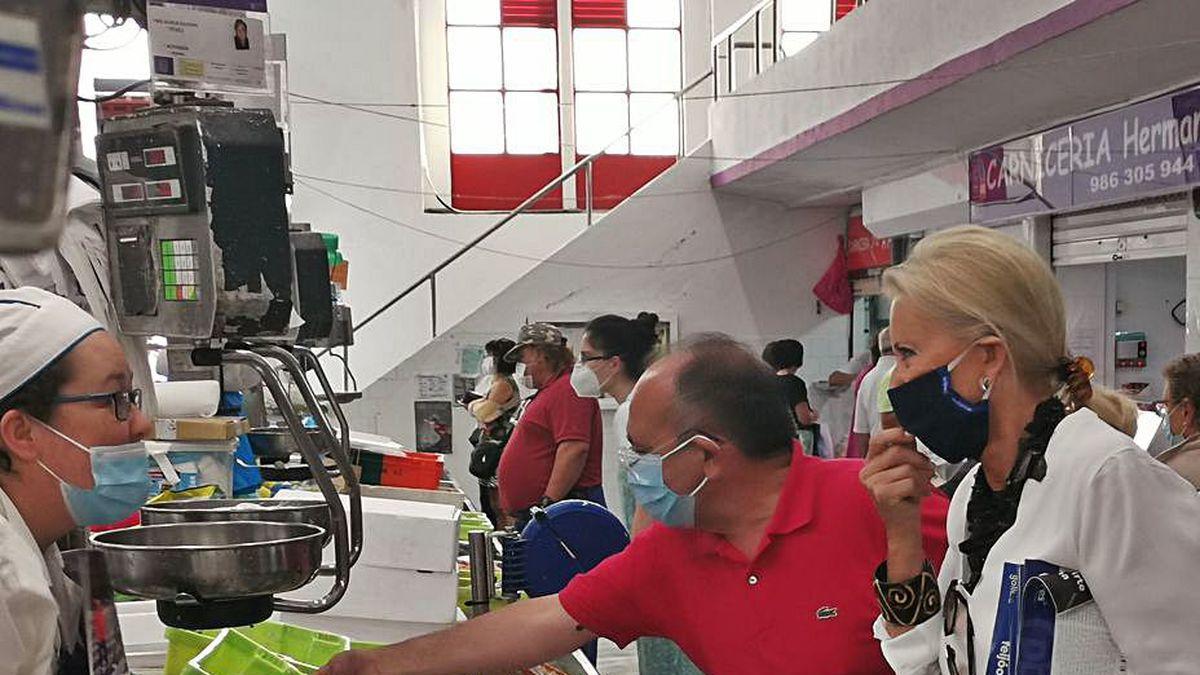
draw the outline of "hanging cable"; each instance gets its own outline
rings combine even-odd
[[[615,265],[577,261],[559,261],[476,245],[474,249],[506,257],[538,263],[571,268],[617,270],[676,269],[709,264],[736,258],[772,247],[816,230],[844,217],[842,212],[811,226],[753,247],[723,255],[681,262],[635,265]],[[301,179],[296,182],[343,205],[360,212],[420,234],[459,246],[465,246],[471,242],[456,239],[415,226],[367,208],[310,184]],[[835,210],[836,207],[821,207],[823,211]]]
[[[145,79],[133,82],[108,95],[89,98],[79,96],[75,97],[78,102],[97,104],[117,99],[140,87],[150,84],[151,80]]]

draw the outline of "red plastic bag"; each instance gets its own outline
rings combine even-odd
[[[853,303],[853,295],[851,286],[849,281],[845,250],[844,237],[838,236],[838,243],[834,259],[822,277],[812,289],[815,296],[828,307],[841,314],[848,314],[852,311]]]

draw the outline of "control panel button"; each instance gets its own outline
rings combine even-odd
[[[141,183],[124,183],[112,185],[112,196],[114,202],[119,203],[140,202],[145,200],[145,191]]]
[[[175,149],[170,146],[164,146],[162,147],[148,148],[143,151],[143,155],[145,166],[149,168],[167,166],[172,166],[176,164]]]
[[[176,199],[182,197],[180,182],[176,179],[148,182],[145,184],[147,200],[157,200]]]

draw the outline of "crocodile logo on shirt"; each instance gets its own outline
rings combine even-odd
[[[838,616],[838,607],[821,606],[816,612],[816,616],[818,620],[827,620],[835,618]]]

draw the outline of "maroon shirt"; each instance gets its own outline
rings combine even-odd
[[[543,497],[553,469],[558,445],[564,442],[577,441],[589,444],[589,453],[583,472],[573,490],[599,486],[602,481],[603,432],[598,400],[579,397],[571,386],[569,372],[561,375],[541,389],[527,404],[502,455],[498,470],[501,508],[508,513],[516,513],[539,503]]]
[[[887,555],[886,534],[873,502],[858,478],[863,460],[824,460],[807,456],[796,442],[791,467],[761,548],[751,559],[720,536],[697,529],[674,529],[657,523],[633,539],[632,544],[587,573],[576,576],[558,596],[563,609],[583,627],[622,646],[641,636],[661,636],[673,639],[702,671],[711,675],[754,673],[805,673],[867,675],[891,673],[871,628],[879,612],[872,581],[875,568]],[[947,499],[937,493],[922,503],[925,550],[934,564],[939,566],[947,546],[946,525]]]

